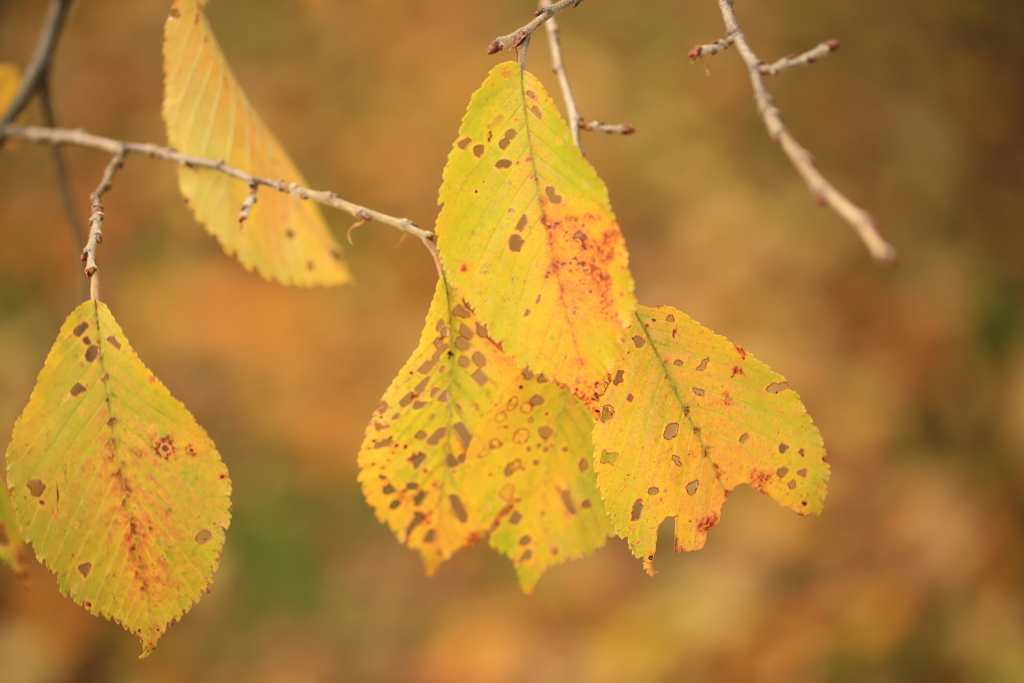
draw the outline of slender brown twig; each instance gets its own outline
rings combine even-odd
[[[21,85],[0,119],[0,127],[10,123],[20,114],[47,74],[67,12],[72,0],[51,0],[34,52],[24,71]],[[0,129],[0,146],[5,138]]]
[[[761,63],[759,67],[760,72],[765,75],[775,75],[780,72],[793,68],[812,64],[838,49],[840,45],[838,40],[833,39],[821,43],[813,48],[799,55],[790,55],[770,64]]]
[[[561,47],[560,34],[560,28],[556,19],[552,16],[546,24],[548,41],[552,62],[552,69],[558,79],[565,103],[567,115],[574,144],[582,150],[580,130],[599,131],[611,134],[630,134],[636,131],[629,123],[611,125],[596,121],[587,122],[581,115],[576,103],[564,63]],[[551,6],[551,0],[539,0],[540,9],[544,10]]]
[[[102,203],[102,197],[112,186],[114,175],[123,165],[126,153],[124,145],[116,149],[110,161],[106,167],[97,189],[91,195],[91,215],[89,221],[90,230],[86,246],[81,255],[81,260],[86,262],[85,273],[90,279],[90,299],[98,302],[99,278],[95,255],[97,246],[103,242],[102,228],[104,216],[104,209]]]
[[[728,36],[724,39],[719,39],[707,44],[697,45],[687,55],[692,61],[702,57],[711,57],[729,48],[733,43],[732,36]]]
[[[517,30],[505,36],[500,36],[490,43],[487,49],[487,54],[494,54],[510,47],[517,47],[540,26],[565,9],[578,6],[583,0],[559,0],[549,6],[538,9],[535,13],[536,18]]]
[[[735,45],[745,62],[753,89],[756,105],[772,141],[779,145],[805,182],[820,205],[830,207],[851,225],[875,260],[882,263],[892,263],[896,257],[896,249],[879,234],[875,220],[868,212],[856,205],[834,187],[817,169],[812,155],[798,143],[783,123],[780,111],[774,106],[772,97],[765,87],[762,69],[764,64],[751,49],[737,22],[732,0],[717,0],[728,32],[727,36]]]
[[[253,175],[227,164],[222,160],[216,160],[184,154],[170,148],[148,143],[127,142],[92,134],[82,130],[10,125],[0,127],[0,135],[36,143],[56,145],[72,145],[99,150],[114,155],[121,149],[127,152],[168,161],[190,168],[201,168],[213,170],[237,179],[249,186],[265,186],[301,199],[314,201],[345,212],[364,221],[377,221],[391,226],[420,239],[430,252],[440,272],[440,264],[433,233],[422,229],[407,218],[397,218],[356,204],[343,199],[333,192],[313,190],[282,179],[274,179]]]

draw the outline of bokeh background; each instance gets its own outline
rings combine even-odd
[[[675,305],[771,364],[799,391],[826,440],[833,474],[823,516],[801,519],[747,488],[736,491],[702,552],[673,556],[667,535],[651,579],[618,539],[594,556],[550,571],[531,598],[521,595],[509,564],[483,545],[461,552],[432,579],[365,506],[356,483],[355,455],[366,423],[382,392],[416,343],[436,275],[422,245],[374,223],[358,228],[347,254],[357,284],[333,290],[288,290],[247,273],[193,222],[176,190],[174,167],[132,156],[105,199],[104,297],[142,358],[211,433],[233,475],[235,516],[212,592],[163,638],[155,655],[140,663],[138,641],[59,596],[54,578],[35,563],[27,585],[0,567],[0,679],[7,683],[176,681],[469,683],[842,682],[1012,682],[1024,680],[1024,12],[1015,0],[737,0],[737,11],[753,47],[768,61],[836,37],[843,47],[825,61],[768,82],[790,127],[837,185],[875,214],[902,256],[895,269],[876,268],[845,223],[814,203],[755,115],[748,81],[735,50],[691,66],[685,53],[724,32],[714,0],[589,1],[561,16],[566,60],[584,116],[635,125],[634,137],[585,136],[587,156],[605,179],[627,240],[641,302]],[[530,19],[531,0],[433,2],[426,0],[215,0],[208,9],[215,29],[248,95],[315,187],[432,226],[442,168],[470,95],[499,58],[485,55],[487,43]],[[57,201],[46,149],[10,143],[0,155],[0,429],[12,428],[62,320],[78,302],[80,263]],[[168,1],[77,1],[55,61],[54,96],[59,123],[125,139],[162,142],[160,42]],[[0,59],[26,63],[47,3],[41,0],[0,0]],[[94,151],[67,150],[80,219],[107,159]],[[554,90],[545,41],[536,40],[529,65]],[[352,220],[334,211],[326,216],[340,237]]]

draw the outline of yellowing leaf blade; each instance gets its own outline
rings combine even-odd
[[[553,102],[536,78],[509,61],[494,68],[472,100],[448,159],[439,200],[444,206],[436,227],[441,258],[452,284],[461,290],[518,365],[542,373],[585,398],[599,393],[619,354],[619,346],[636,304],[624,241],[608,201],[607,190],[592,167],[572,143],[569,131]]]
[[[195,0],[175,0],[165,25],[164,46],[165,87],[163,113],[169,144],[184,153],[219,160],[252,174],[306,185],[306,181],[247,99],[231,71],[200,6]],[[235,255],[246,268],[281,283],[300,286],[333,285],[349,281],[348,271],[341,259],[341,247],[333,237],[316,205],[264,187],[248,219],[240,225],[238,216],[250,189],[239,181],[213,170],[179,167],[179,187],[198,220],[219,241],[228,254]]]
[[[464,486],[474,492],[473,497],[499,499],[503,511],[490,536],[490,545],[511,559],[524,591],[530,593],[548,568],[592,553],[604,545],[612,530],[597,489],[592,463],[591,432],[594,420],[584,405],[571,393],[526,371],[513,376],[497,396],[494,404],[480,422],[467,454],[468,476]]]
[[[16,425],[7,458],[12,501],[24,538],[33,544],[37,557],[56,574],[61,590],[92,613],[113,619],[142,640],[144,656],[153,650],[161,634],[195,604],[212,580],[230,519],[230,480],[212,441],[189,413],[142,364],[104,304],[90,301],[79,306],[65,322],[41,372],[29,402]]]
[[[658,528],[665,517],[676,517],[676,551],[703,548],[707,531],[719,521],[723,502],[737,485],[745,482],[801,515],[818,514],[822,508],[829,472],[822,440],[798,396],[779,375],[742,349],[671,307],[640,307],[617,372],[603,397],[591,405],[598,418],[593,434],[598,485],[617,533],[627,539],[634,553],[651,573]]]
[[[488,331],[442,278],[438,283],[419,345],[388,389],[368,428],[358,458],[360,469],[359,479],[368,504],[376,510],[377,517],[392,529],[400,541],[421,553],[429,574],[458,550],[475,542],[489,530],[502,507],[497,501],[483,501],[466,496],[466,450],[482,416],[492,404],[495,393],[516,370],[505,354],[488,337]]]

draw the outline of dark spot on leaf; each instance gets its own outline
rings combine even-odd
[[[520,561],[524,562],[530,560],[532,557],[532,550],[526,550],[521,556]]]
[[[589,468],[589,464],[586,458],[581,458],[578,465],[580,472],[586,472]]]
[[[111,335],[107,337],[107,341],[110,345],[119,350],[121,349],[121,345],[117,338]]]
[[[473,363],[479,367],[484,367],[487,361],[485,356],[481,352],[477,351],[472,356]]]
[[[531,107],[531,111],[538,119],[542,119],[542,113],[539,107],[535,105]]]
[[[513,234],[509,239],[508,243],[509,245],[509,249],[514,252],[520,252],[524,244],[524,239],[517,234]]]
[[[788,389],[788,382],[785,381],[781,382],[773,382],[766,387],[766,391],[770,393],[776,394]]]
[[[307,270],[312,271],[315,269],[315,263],[311,260],[307,262]]]
[[[644,338],[639,335],[637,335],[632,338],[636,348],[642,348],[646,342]]]
[[[295,231],[289,228],[285,230],[285,235],[287,239],[294,239],[296,235]]]
[[[422,539],[426,543],[433,543],[436,538],[436,529],[429,529]]]
[[[467,136],[462,139],[458,141],[458,147],[465,150],[472,141],[473,140]]]
[[[799,470],[798,469],[797,474],[803,478],[806,478],[808,474],[808,470],[805,468],[803,468]]]
[[[389,484],[382,489],[382,490],[385,495],[389,495],[394,493],[395,489],[393,485]]]
[[[703,533],[707,531],[718,523],[719,519],[719,515],[715,514],[711,514],[698,520],[697,525],[697,531]]]
[[[495,163],[495,167],[499,169],[504,169],[508,168],[512,166],[512,162],[507,159],[500,159]]]
[[[82,341],[84,345],[89,346],[92,342],[91,343],[91,338],[88,336],[82,337]]]
[[[739,443],[744,444],[749,440],[749,434],[745,433],[739,437]]]
[[[462,523],[466,523],[468,520],[468,514],[460,498],[456,495],[449,495],[449,500],[454,513]]]
[[[787,475],[789,471],[788,467],[783,466],[778,469],[776,473],[779,478],[783,478]]]
[[[81,336],[89,326],[89,322],[82,322],[74,328],[73,333],[76,337]]]
[[[454,454],[449,453],[446,457],[446,465],[450,467],[450,468],[454,468],[458,466],[459,462],[456,458]]]
[[[208,530],[204,529],[197,533],[195,539],[197,543],[201,545],[207,543],[212,537],[212,533]]]
[[[520,546],[524,546],[529,544],[532,540],[532,539],[529,535],[525,535],[520,538],[518,542]]]
[[[91,362],[95,361],[99,354],[99,348],[94,345],[90,345],[87,349],[84,356],[86,361]]]
[[[393,441],[393,437],[390,436],[378,442],[375,442],[373,448],[376,449],[387,447],[392,445]]]
[[[513,511],[510,516],[509,519],[510,524],[516,525],[522,520],[522,515],[517,511]]]
[[[421,505],[427,494],[426,491],[420,490],[416,495],[413,500],[414,504],[417,506]]]
[[[401,502],[397,499],[391,502],[389,506],[390,509],[396,509],[400,506]]]
[[[435,432],[428,438],[427,443],[433,446],[438,444],[445,435],[447,431],[445,427],[440,427],[435,430]]]
[[[473,154],[478,158],[482,158],[485,149],[483,144],[477,144],[473,149]]]
[[[675,465],[679,467],[683,466],[682,465],[682,462],[678,455],[673,454],[675,455],[672,455],[672,460]]]
[[[46,491],[46,485],[38,479],[30,479],[26,485],[33,497],[39,497]]]
[[[568,490],[561,490],[561,499],[569,514],[574,515],[576,514],[576,510],[575,506],[572,501],[571,492]]]
[[[609,464],[614,465],[616,462],[619,454],[616,452],[609,452],[605,449],[603,449],[600,462],[603,464]]]
[[[553,186],[546,186],[545,191],[548,198],[552,203],[557,204],[562,202],[562,198],[557,192]]]
[[[705,395],[705,391],[701,388],[694,387],[692,390],[693,393],[698,396],[703,396]]]
[[[78,565],[77,569],[83,577],[83,578],[87,578],[92,568],[92,564],[87,562]]]
[[[505,476],[511,476],[515,472],[520,469],[522,469],[522,463],[520,459],[516,459],[516,460],[509,462],[506,466],[504,470]]]
[[[631,393],[629,394],[628,394],[626,399],[628,403],[629,402],[632,402],[634,399],[634,397],[632,393]]]
[[[515,227],[515,231],[521,231],[528,225],[528,220],[526,214],[523,214]]]
[[[624,371],[618,370],[613,380],[613,384],[617,386],[623,382]]]
[[[70,394],[75,397],[81,394],[86,391],[86,387],[80,383],[76,383],[70,390]]]
[[[177,19],[180,18],[180,12],[177,8],[173,7],[172,7],[169,12],[170,19],[171,18]]]
[[[790,490],[795,489],[797,486],[795,479],[794,480],[790,480],[787,485]]]
[[[798,448],[798,452],[801,457],[804,457],[805,455],[805,450],[804,448],[800,448],[799,450]]]
[[[418,468],[426,458],[426,454],[422,452],[417,452],[412,455],[409,460],[412,465],[414,469]]]
[[[778,449],[780,454],[784,454],[789,448],[789,446],[788,445],[784,443],[780,443]]]
[[[672,323],[670,322],[675,322],[675,318],[674,315],[670,314],[666,316],[666,321]]]
[[[464,447],[467,447],[471,439],[472,435],[464,423],[460,421],[455,423],[453,426],[454,431],[462,443]]]
[[[546,440],[551,437],[554,431],[550,426],[545,426],[538,427],[538,433],[542,439]]]
[[[674,422],[666,425],[663,434],[663,438],[667,440],[671,440],[677,436],[679,431],[679,424]]]
[[[650,487],[648,490],[648,494],[651,495],[655,495],[659,493],[659,491],[658,487]]]
[[[693,496],[697,492],[699,485],[699,480],[693,480],[686,485],[685,489],[688,495]]]
[[[158,456],[162,457],[166,460],[171,458],[176,453],[176,449],[172,437],[168,435],[161,438],[154,444],[154,448]]]
[[[405,531],[407,538],[415,528],[424,520],[425,516],[422,512],[416,512],[410,522]]]
[[[631,521],[638,521],[641,517],[643,509],[643,500],[638,498],[634,503],[632,507],[631,516]]]
[[[472,379],[477,382],[480,387],[485,386],[488,380],[488,377],[483,371],[479,369],[471,375]]]
[[[677,366],[681,366],[683,365],[683,361],[678,359],[674,361],[674,365]]]
[[[704,358],[696,368],[697,371],[704,371],[706,368],[708,364],[710,359],[708,358]]]

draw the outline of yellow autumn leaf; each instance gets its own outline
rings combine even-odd
[[[447,277],[464,295],[518,365],[543,373],[585,399],[599,393],[619,354],[620,345],[636,304],[624,241],[612,211],[604,184],[571,141],[570,130],[538,80],[511,61],[495,67],[473,97],[447,161],[439,199],[443,206],[436,228],[438,246]]]
[[[485,535],[501,510],[500,501],[467,497],[463,483],[466,479],[466,452],[480,419],[493,403],[495,394],[515,371],[514,365],[495,343],[488,339],[489,331],[450,286],[439,279],[419,345],[383,397],[368,427],[358,458],[363,493],[380,520],[389,526],[401,542],[421,553],[429,575],[434,573],[442,562]]]
[[[105,304],[88,300],[67,318],[40,374],[28,404],[18,420],[7,453],[8,478],[14,510],[25,539],[32,543],[37,557],[56,574],[61,591],[94,614],[113,619],[142,640],[144,657],[153,650],[162,634],[199,600],[213,578],[230,518],[230,483],[226,469],[206,432],[137,357]]]
[[[543,573],[550,567],[591,554],[604,545],[612,530],[597,489],[592,463],[591,432],[594,420],[587,409],[572,393],[527,370],[513,375],[496,397],[495,403],[480,421],[467,454],[467,475],[464,485],[467,499],[500,499],[501,515],[490,535],[490,545],[510,558],[525,592],[530,593]]]
[[[163,112],[169,144],[185,154],[220,160],[251,174],[306,185],[306,181],[251,105],[234,76],[207,21],[202,4],[194,0],[175,0],[165,25],[163,46],[165,81]],[[341,247],[331,234],[317,206],[265,187],[247,220],[240,224],[238,215],[250,191],[246,184],[210,169],[178,167],[179,187],[196,217],[217,240],[248,269],[284,284],[303,286],[332,285],[348,282],[350,276],[341,258]]]
[[[780,375],[742,349],[673,308],[640,306],[618,367],[605,394],[591,405],[597,418],[593,434],[598,485],[616,532],[628,540],[631,549],[651,574],[659,525],[667,517],[675,517],[675,551],[703,548],[708,530],[719,521],[723,503],[737,485],[746,483],[801,515],[818,514],[822,509],[829,472],[822,439],[798,396]]]

